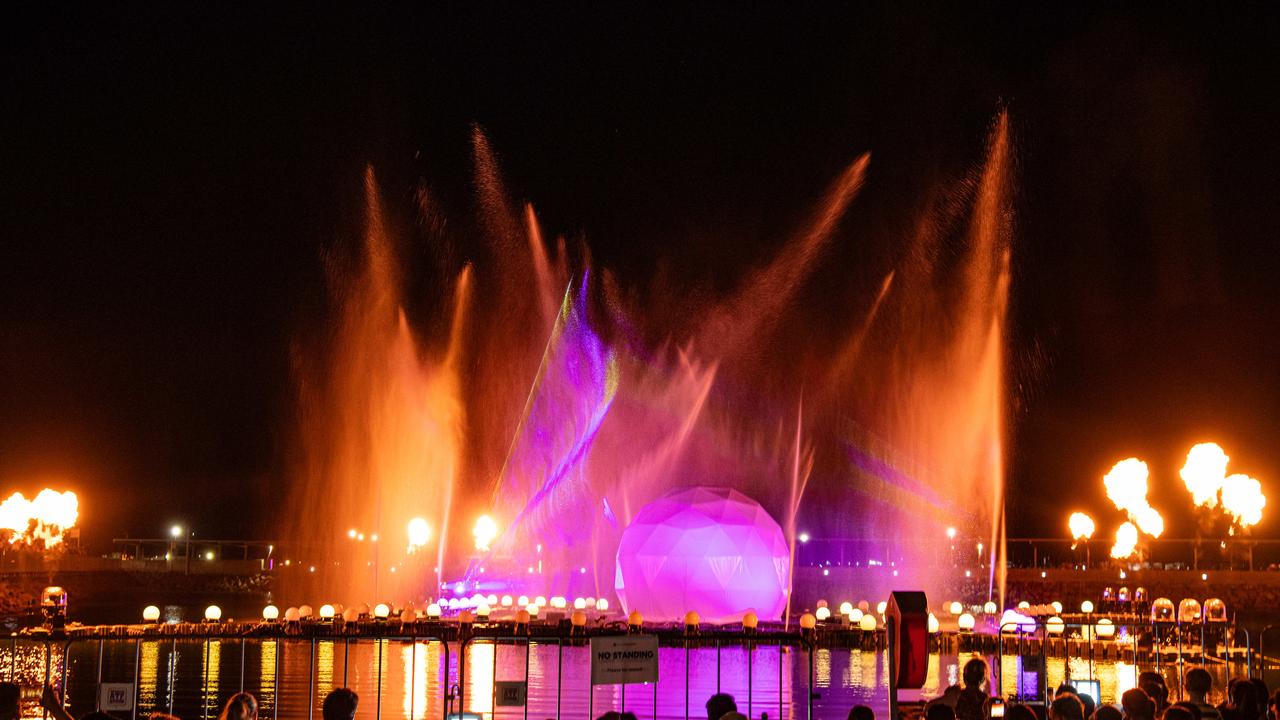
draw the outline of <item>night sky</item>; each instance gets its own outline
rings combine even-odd
[[[86,539],[103,547],[113,535],[159,535],[173,521],[192,523],[203,536],[269,537],[284,493],[293,409],[290,352],[300,332],[324,320],[324,250],[360,231],[362,168],[373,165],[391,205],[407,208],[423,179],[461,222],[473,208],[469,137],[474,123],[483,127],[500,156],[513,196],[533,201],[549,231],[587,240],[596,261],[638,287],[663,266],[690,283],[726,288],[770,256],[835,175],[862,151],[873,153],[868,183],[804,297],[813,300],[882,278],[894,228],[908,227],[926,191],[975,167],[994,115],[1007,107],[1018,155],[1011,358],[1011,535],[1063,535],[1066,509],[1091,509],[1110,530],[1118,520],[1102,498],[1100,476],[1119,458],[1138,454],[1153,465],[1153,505],[1168,512],[1173,537],[1191,534],[1177,470],[1190,443],[1213,438],[1280,503],[1280,289],[1280,186],[1280,100],[1273,21],[1241,5],[1148,13],[1115,4],[966,8],[888,2],[789,10],[746,4],[649,11],[633,5],[552,11],[530,6],[405,14],[270,7],[171,7],[126,15],[121,5],[58,9],[5,22],[0,147],[0,492],[33,491],[47,483],[81,492]]]

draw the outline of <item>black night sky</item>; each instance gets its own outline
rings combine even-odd
[[[868,183],[803,300],[845,295],[883,275],[891,248],[869,242],[907,224],[926,190],[975,166],[995,113],[1008,108],[1018,161],[1011,354],[1011,535],[1062,536],[1065,506],[1105,508],[1099,478],[1117,459],[1138,454],[1154,467],[1153,504],[1170,506],[1171,536],[1188,536],[1191,527],[1164,497],[1186,497],[1175,472],[1192,441],[1221,441],[1234,463],[1280,498],[1280,289],[1280,182],[1280,101],[1274,29],[1260,6],[1143,9],[1116,4],[1023,4],[1007,9],[886,2],[833,6],[711,4],[665,10],[593,4],[558,10],[521,6],[400,12],[277,6],[62,7],[5,22],[0,147],[0,494],[64,485],[81,492],[86,540],[99,546],[123,533],[158,536],[173,521],[191,522],[204,535],[268,537],[287,486],[285,458],[292,414],[290,350],[299,332],[323,319],[325,248],[360,231],[362,168],[372,163],[391,204],[409,208],[417,182],[426,180],[455,218],[466,218],[472,203],[469,138],[473,123],[483,127],[500,156],[512,194],[535,203],[547,229],[588,242],[597,264],[640,286],[662,266],[691,282],[723,288],[766,259],[838,172],[862,151],[873,153]]]

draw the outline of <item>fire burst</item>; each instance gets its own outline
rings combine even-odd
[[[0,534],[6,533],[9,544],[41,545],[45,548],[51,548],[60,544],[66,531],[76,524],[78,517],[78,499],[74,492],[68,491],[61,493],[46,487],[33,500],[29,500],[20,492],[16,492],[0,505]]]
[[[1180,474],[1197,507],[1202,507],[1210,510],[1219,508],[1233,519],[1232,534],[1237,528],[1244,529],[1260,523],[1266,500],[1259,481],[1244,474],[1226,475],[1229,457],[1217,443],[1200,443],[1191,448]]]
[[[1217,443],[1197,443],[1188,453],[1186,461],[1180,472],[1181,477],[1192,497],[1195,505],[1212,509],[1218,505],[1218,496],[1224,485],[1229,458]]]
[[[1132,522],[1125,522],[1117,529],[1116,536],[1116,540],[1111,550],[1111,557],[1117,559],[1124,559],[1129,557],[1134,554],[1138,541],[1138,529]]]
[[[1149,470],[1146,463],[1136,458],[1128,458],[1117,463],[1104,478],[1104,484],[1108,496],[1117,508],[1127,513],[1132,523],[1136,524],[1136,529],[1153,537],[1159,537],[1164,531],[1164,522],[1160,513],[1150,506],[1147,499]]]
[[[1224,510],[1233,517],[1236,524],[1243,528],[1253,526],[1260,522],[1262,515],[1262,510],[1266,503],[1266,498],[1262,491],[1260,481],[1243,474],[1234,474],[1225,478],[1221,491],[1221,502]]]
[[[1096,525],[1093,519],[1089,515],[1079,512],[1073,512],[1068,519],[1068,524],[1073,540],[1077,541],[1090,539],[1096,530]]]

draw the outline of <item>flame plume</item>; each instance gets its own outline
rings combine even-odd
[[[1224,485],[1229,458],[1218,444],[1210,442],[1194,445],[1188,453],[1186,461],[1180,472],[1181,477],[1188,490],[1192,495],[1194,504],[1199,507],[1214,508],[1218,506],[1218,496]]]
[[[1073,540],[1077,541],[1090,539],[1096,530],[1096,525],[1093,519],[1089,515],[1079,512],[1073,512],[1068,519],[1068,524]]]
[[[68,491],[61,493],[46,487],[33,500],[29,500],[20,492],[16,492],[0,505],[0,534],[6,533],[9,543],[15,545],[21,544],[51,548],[62,543],[64,534],[75,525],[78,519],[78,499],[74,492]]]
[[[1262,491],[1260,481],[1243,474],[1234,474],[1224,479],[1221,491],[1221,503],[1225,512],[1232,516],[1234,522],[1242,528],[1253,526],[1261,521],[1262,510],[1266,503],[1266,498]]]
[[[1125,522],[1117,529],[1116,536],[1116,540],[1111,550],[1111,557],[1115,559],[1124,559],[1133,555],[1136,550],[1138,541],[1138,529],[1132,522]]]
[[[1150,506],[1147,499],[1149,470],[1146,463],[1136,458],[1128,458],[1117,463],[1104,478],[1104,484],[1108,496],[1118,509],[1127,513],[1130,521],[1136,525],[1136,529],[1153,537],[1159,537],[1164,531],[1164,522],[1160,513]]]

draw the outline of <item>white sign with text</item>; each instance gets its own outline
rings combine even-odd
[[[99,701],[101,711],[127,711],[133,709],[134,689],[134,683],[101,683]]]
[[[656,683],[658,679],[658,638],[653,635],[616,636],[594,637],[590,639],[591,665],[591,685]]]

